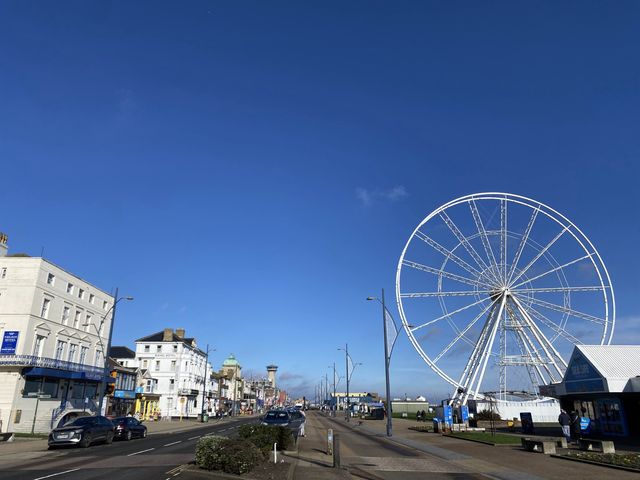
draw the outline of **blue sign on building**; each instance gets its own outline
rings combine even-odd
[[[0,354],[15,354],[17,346],[17,343],[19,335],[19,331],[5,331],[0,349]]]

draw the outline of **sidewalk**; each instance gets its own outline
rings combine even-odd
[[[538,453],[526,452],[519,447],[509,446],[494,446],[452,438],[438,434],[412,431],[408,427],[422,424],[406,419],[393,419],[393,437],[386,437],[386,422],[373,420],[363,421],[354,418],[348,425],[343,416],[335,419],[339,424],[385,440],[416,449],[463,468],[468,471],[503,479],[536,480],[550,478],[560,478],[564,480],[601,479],[608,476],[618,479],[638,479],[638,473],[628,472],[555,458]],[[325,454],[326,446],[326,431],[314,417],[309,414],[308,438],[301,439],[298,453],[300,470],[296,469],[294,478],[349,478],[339,476],[335,469],[330,468],[331,457]],[[314,467],[313,477],[304,469]],[[316,475],[323,470],[329,471],[321,476]]]

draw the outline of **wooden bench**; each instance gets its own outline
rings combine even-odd
[[[615,453],[614,442],[605,440],[589,439],[580,438],[578,442],[580,450],[592,451],[596,448],[603,453]]]
[[[522,448],[528,451],[536,452],[540,452],[544,454],[556,454],[556,443],[554,440],[542,439],[536,439],[521,437],[521,442]]]

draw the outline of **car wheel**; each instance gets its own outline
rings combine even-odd
[[[49,445],[48,448],[48,450],[52,450],[56,449],[56,446],[52,445]]]
[[[107,444],[111,444],[113,441],[114,437],[114,433],[112,432],[108,432],[106,438],[105,443]]]
[[[127,440],[128,441],[132,439],[132,434],[131,430],[128,430],[125,434],[125,440]]]
[[[87,448],[90,446],[91,442],[91,438],[89,434],[87,432],[82,438],[79,443],[79,446],[83,448]]]

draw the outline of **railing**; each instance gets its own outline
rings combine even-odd
[[[11,366],[34,367],[39,367],[57,369],[71,371],[93,373],[100,374],[104,371],[103,368],[97,367],[90,365],[81,364],[44,357],[28,355],[0,355],[0,366]]]

